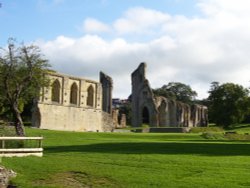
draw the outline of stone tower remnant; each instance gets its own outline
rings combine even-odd
[[[104,112],[111,113],[112,111],[112,94],[113,86],[113,82],[112,78],[102,72],[100,72],[100,82],[102,86],[102,109]]]

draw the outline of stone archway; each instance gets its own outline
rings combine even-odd
[[[60,83],[57,79],[53,82],[52,87],[51,96],[52,94],[51,99],[52,102],[56,102],[59,103],[60,101],[60,92],[61,88]]]
[[[94,107],[94,89],[92,85],[90,85],[87,90],[87,105],[93,107]]]
[[[167,114],[166,109],[167,105],[165,101],[164,100],[160,103],[162,104],[158,107],[158,116],[159,126],[162,127],[166,126],[167,124]]]
[[[148,124],[149,126],[150,122],[150,114],[148,109],[145,105],[142,111],[142,124]]]
[[[77,99],[78,95],[77,97],[78,93],[78,88],[76,83],[74,83],[71,85],[70,94],[70,104],[74,104],[77,105]]]

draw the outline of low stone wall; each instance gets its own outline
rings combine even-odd
[[[115,127],[113,123],[113,120],[111,114],[104,112],[102,112],[102,131],[105,132],[109,132],[113,131],[113,130]]]
[[[135,132],[152,133],[185,133],[189,132],[190,128],[188,127],[161,127],[163,128],[157,127],[149,127],[151,128],[136,129]]]
[[[38,107],[40,114],[39,114],[42,118],[37,117],[36,120],[40,120],[40,122],[34,123],[33,124],[42,129],[58,130],[77,131],[91,131],[95,132],[99,131],[101,132],[103,131],[102,124],[103,126],[102,119],[102,112],[103,111],[92,108],[85,108],[70,106],[55,105],[47,104],[38,104]]]

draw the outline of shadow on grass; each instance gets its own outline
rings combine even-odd
[[[123,143],[102,143],[86,145],[59,146],[51,147],[45,147],[45,153],[75,152],[82,153],[88,152],[93,153],[104,153],[125,154],[183,154],[194,155],[217,156],[250,156],[250,144],[236,143],[176,143],[160,143],[146,142],[144,143],[132,142]]]

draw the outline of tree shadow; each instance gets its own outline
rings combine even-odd
[[[87,152],[94,153],[103,153],[124,154],[170,154],[177,155],[175,154],[192,155],[217,156],[250,156],[250,144],[238,143],[186,143],[168,142],[164,143],[144,142],[123,142],[121,143],[101,143],[86,145],[59,146],[49,147],[45,147],[45,153],[77,152],[83,153]]]

